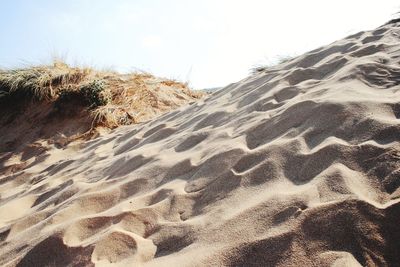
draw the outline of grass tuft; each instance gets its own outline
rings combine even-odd
[[[91,109],[97,108],[97,107],[106,105],[111,102],[111,92],[105,88],[105,82],[102,80],[94,80],[89,83],[82,85],[79,89],[79,91],[88,107]]]
[[[250,69],[250,73],[253,74],[255,74],[263,72],[277,65],[283,64],[288,62],[292,60],[294,57],[295,56],[291,56],[287,55],[288,56],[280,56],[277,58],[277,62],[274,64],[256,65]]]
[[[87,77],[92,70],[88,69],[70,68],[68,65],[57,62],[50,66],[43,66],[19,69],[11,70],[4,70],[0,71],[0,96],[21,100],[44,101],[49,101],[57,94],[57,90],[68,84],[77,84]]]

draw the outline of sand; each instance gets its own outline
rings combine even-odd
[[[371,31],[362,32],[310,52],[223,88],[206,98],[138,125],[120,127],[91,141],[74,142],[63,148],[53,147],[33,157],[19,169],[1,174],[0,183],[0,265],[5,266],[312,266],[398,266],[400,262],[400,54],[400,23],[392,23]],[[24,161],[19,154],[2,155],[2,168]]]

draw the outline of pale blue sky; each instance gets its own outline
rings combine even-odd
[[[68,63],[93,66],[100,68],[112,68],[123,72],[139,69],[152,72],[156,75],[190,82],[194,88],[203,88],[221,86],[237,81],[248,75],[250,68],[256,64],[272,62],[279,56],[296,55],[329,43],[352,33],[377,27],[391,19],[396,11],[400,10],[398,0],[340,0],[332,1],[310,0],[281,0],[277,1],[255,0],[168,0],[62,0],[2,0],[0,11],[0,66],[5,67],[17,67],[26,64],[36,64],[47,63],[55,56],[63,57]]]

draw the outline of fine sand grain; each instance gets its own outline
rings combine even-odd
[[[357,34],[310,52],[221,89],[206,98],[141,124],[120,127],[91,141],[70,143],[66,148],[50,147],[36,156],[34,148],[27,162],[18,154],[2,154],[0,183],[0,266],[298,266],[399,266],[400,259],[400,23],[391,23],[374,30]],[[16,164],[20,167],[10,171],[7,166]]]

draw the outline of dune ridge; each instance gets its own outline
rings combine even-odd
[[[219,90],[206,98],[138,125],[121,127],[88,142],[73,142],[64,148],[48,150],[36,158],[35,163],[15,172],[3,174],[0,180],[0,265],[9,266],[312,266],[396,266],[400,261],[399,241],[400,237],[400,93],[400,22],[394,22],[370,31],[358,33],[253,75]],[[2,165],[12,164],[12,156]]]

